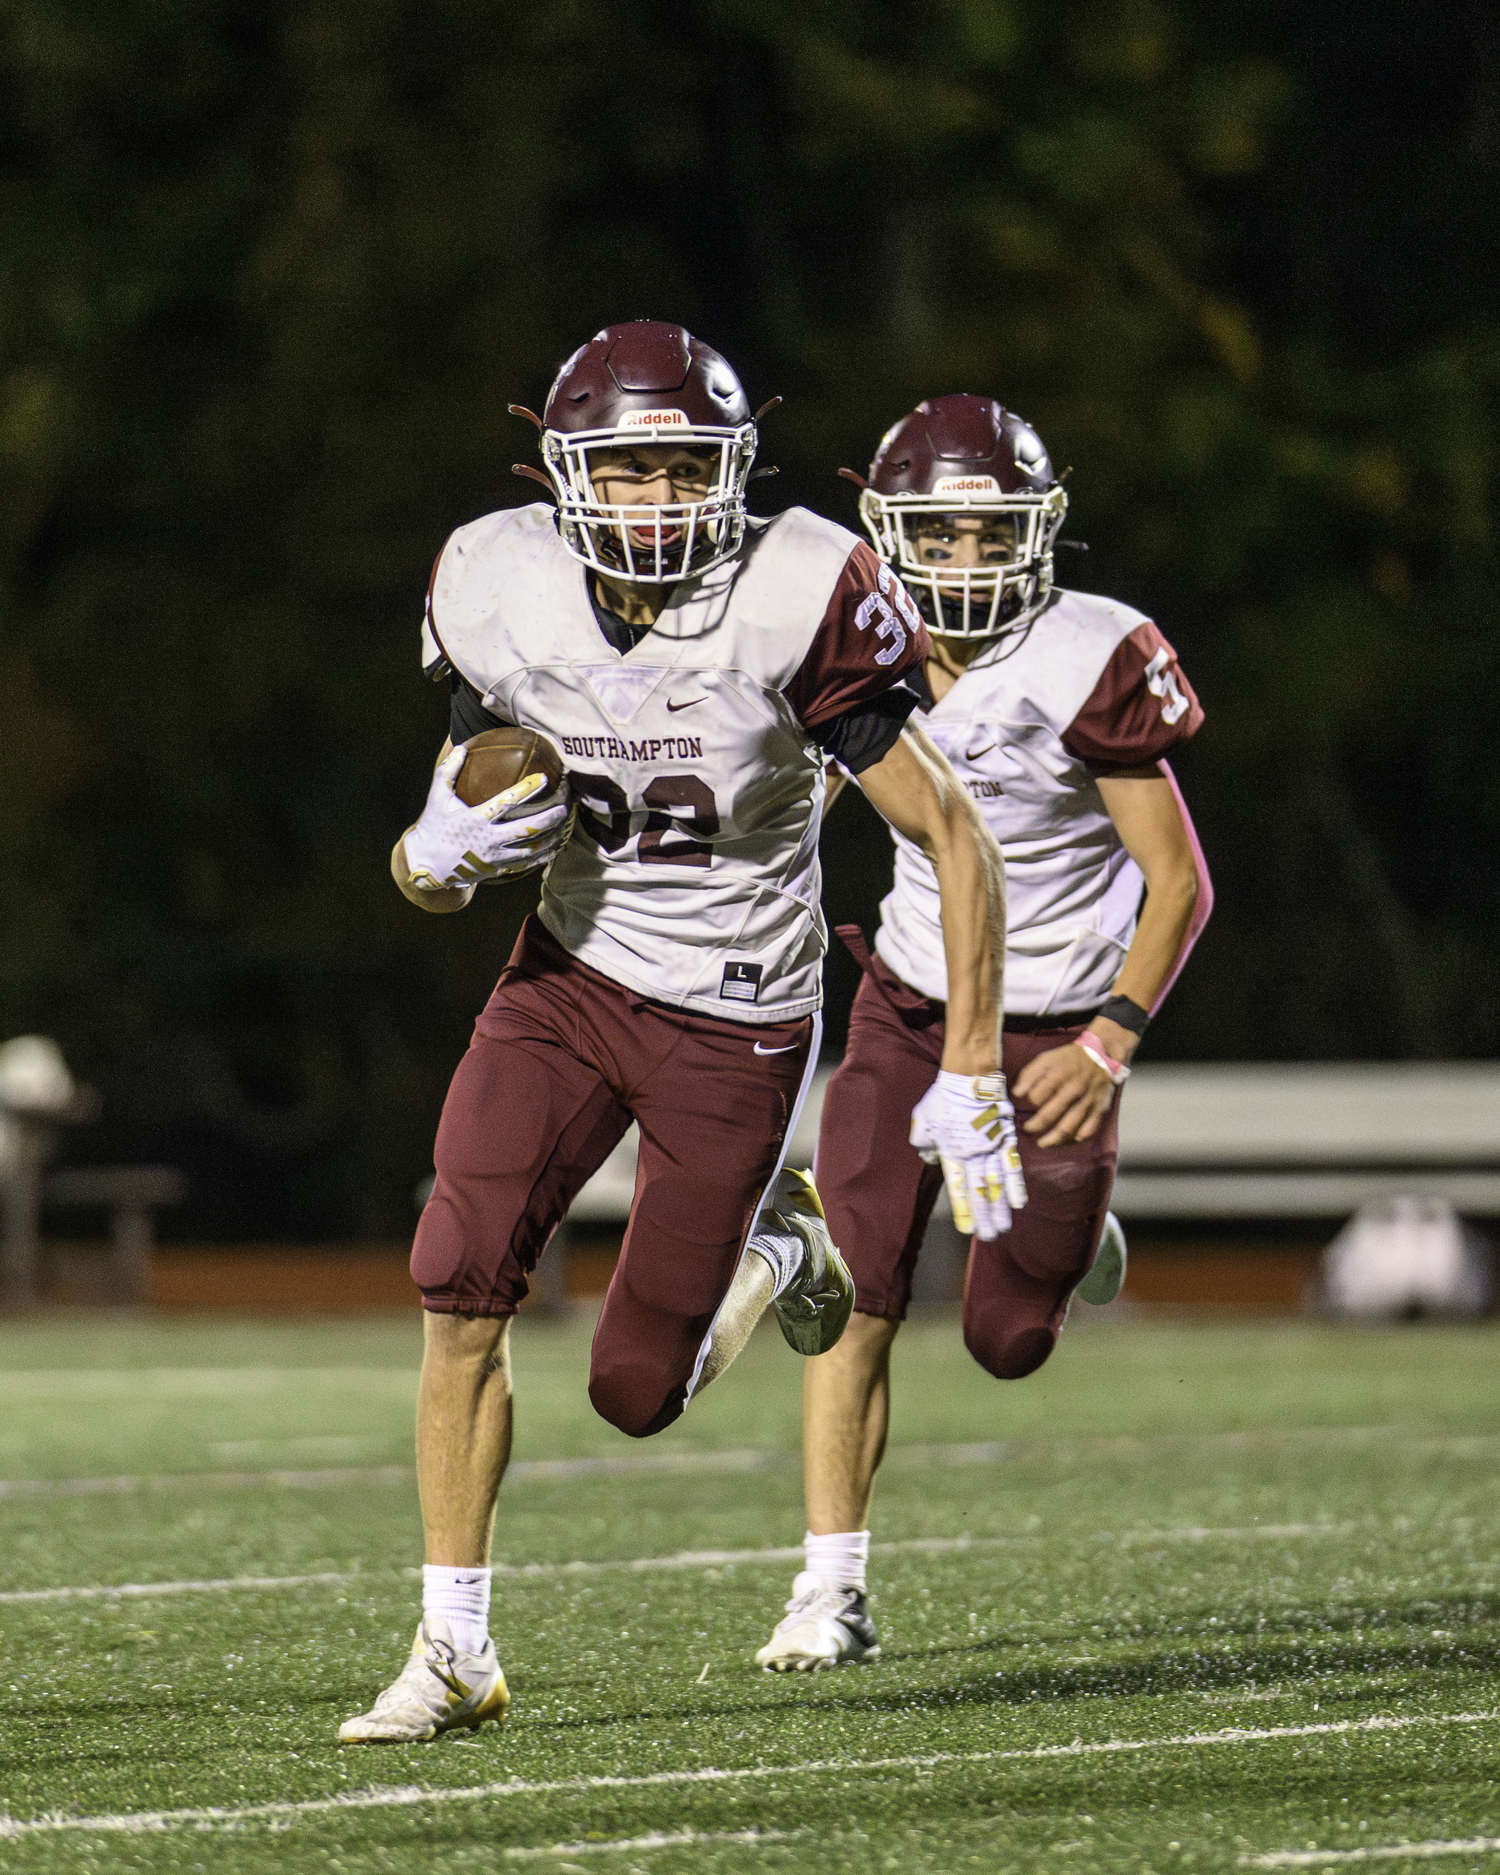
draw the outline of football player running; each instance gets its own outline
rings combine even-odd
[[[1116,1165],[1118,1100],[1133,1054],[1208,916],[1212,898],[1203,859],[1165,755],[1197,730],[1203,713],[1158,628],[1125,604],[1053,587],[1053,549],[1068,503],[1039,437],[990,398],[952,394],[923,403],[885,436],[863,486],[860,510],[874,542],[915,593],[932,632],[921,731],[943,751],[1003,848],[1010,901],[1002,1066],[1013,1092],[1029,1203],[998,1242],[955,1190],[954,1219],[973,1233],[964,1294],[964,1340],[977,1362],[998,1379],[1032,1374],[1052,1353],[1074,1291],[1095,1304],[1112,1300],[1124,1282],[1125,1238],[1107,1209]],[[856,927],[840,929],[865,971],[852,1011],[847,1052],[828,1089],[815,1168],[830,1227],[856,1279],[855,1315],[840,1344],[804,1369],[805,1566],[784,1617],[756,1658],[769,1670],[805,1670],[873,1657],[879,1645],[865,1602],[869,1507],[888,1422],[890,1349],[908,1305],[917,1257],[942,1179],[920,1101],[944,1049],[953,983],[944,966],[944,911],[929,860],[895,825],[895,886],[884,902],[872,957]]]
[[[421,817],[396,846],[391,867],[405,896],[435,913],[467,905],[475,884],[546,866],[539,911],[527,921],[452,1081],[436,1138],[436,1181],[416,1234],[411,1266],[426,1308],[416,1447],[426,1546],[422,1619],[408,1664],[371,1709],[340,1728],[344,1742],[408,1742],[503,1717],[509,1697],[488,1629],[491,1531],[512,1429],[507,1327],[552,1232],[634,1119],[641,1137],[635,1202],[591,1350],[590,1397],[600,1415],[636,1438],[660,1431],[729,1363],[768,1304],[798,1352],[826,1352],[846,1326],[854,1295],[810,1179],[782,1164],[818,1053],[822,953],[817,845],[827,760],[838,760],[932,869],[943,922],[948,1039],[918,1095],[988,1238],[1003,1230],[1020,1185],[998,1051],[1005,908],[1000,851],[931,739],[907,726],[929,643],[919,612],[889,567],[852,534],[799,508],[765,520],[745,513],[757,429],[738,378],[719,355],[676,325],[639,321],[605,329],[565,362],[538,429],[550,501],[487,515],[452,534],[434,566],[424,633],[425,670],[451,683],[451,731]],[[458,742],[505,724],[541,733],[559,748],[570,772],[553,798],[537,776],[474,808],[457,798]]]

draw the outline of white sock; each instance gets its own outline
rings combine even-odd
[[[807,1571],[834,1587],[852,1588],[864,1592],[866,1588],[866,1572],[871,1534],[865,1530],[817,1536],[808,1531],[804,1539]]]
[[[772,1296],[773,1301],[785,1291],[791,1281],[800,1273],[805,1253],[802,1240],[792,1233],[777,1232],[762,1228],[749,1238],[747,1248],[757,1253],[770,1269],[773,1281]]]
[[[488,1636],[488,1622],[491,1594],[491,1574],[487,1566],[460,1568],[436,1565],[423,1565],[423,1613],[440,1615],[446,1622],[458,1647],[469,1654],[481,1654]]]

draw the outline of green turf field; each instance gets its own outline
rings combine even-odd
[[[638,1445],[593,1418],[583,1392],[589,1326],[525,1320],[516,1332],[520,1462],[502,1500],[494,1629],[516,1698],[509,1726],[421,1747],[338,1748],[333,1732],[394,1674],[416,1621],[419,1532],[409,1465],[417,1322],[294,1324],[54,1320],[0,1325],[0,1762],[0,1869],[417,1871],[537,1868],[579,1871],[1196,1870],[1305,1866],[1500,1870],[1499,1397],[1495,1329],[1346,1330],[1309,1324],[1079,1324],[1040,1376],[1003,1388],[971,1366],[949,1315],[912,1322],[898,1344],[894,1441],[876,1505],[874,1574],[884,1659],[812,1678],[764,1676],[751,1659],[780,1612],[795,1562],[755,1554],[799,1540],[797,1360],[768,1332],[676,1429]],[[149,1594],[47,1594],[156,1583]]]

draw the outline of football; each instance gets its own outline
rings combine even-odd
[[[515,727],[500,727],[477,734],[464,745],[467,755],[455,783],[455,792],[468,806],[478,806],[511,787],[528,774],[542,773],[548,785],[525,805],[534,807],[552,795],[562,781],[566,770],[560,753],[551,741],[534,731]]]

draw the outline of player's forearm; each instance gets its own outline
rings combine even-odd
[[[946,805],[945,826],[931,853],[938,881],[948,989],[942,1067],[954,1073],[977,1074],[996,1071],[1000,1064],[1006,922],[1004,869],[1000,851],[966,794],[957,791]]]
[[[1199,895],[1197,868],[1190,865],[1175,865],[1163,876],[1152,876],[1131,946],[1111,994],[1126,997],[1147,1012],[1153,1009],[1175,969],[1193,923]],[[1128,1062],[1139,1044],[1137,1035],[1106,1019],[1091,1024],[1118,1060]]]
[[[405,851],[405,834],[393,848],[391,856],[391,872],[399,890],[409,902],[428,912],[443,913],[458,911],[468,904],[474,890],[473,886],[424,889],[415,884]]]
[[[1207,920],[1214,898],[1204,858],[1176,780],[1165,761],[1100,779],[1099,790],[1124,845],[1144,876],[1147,892],[1132,945],[1114,987],[1114,994],[1126,997],[1154,1016]],[[1115,1024],[1097,1020],[1092,1026],[1117,1060],[1129,1062],[1139,1038]]]
[[[998,1070],[1006,932],[1004,864],[999,847],[944,756],[921,731],[908,728],[884,757],[858,774],[859,784],[879,813],[933,863],[937,876],[948,983],[943,1069],[973,1075]]]

